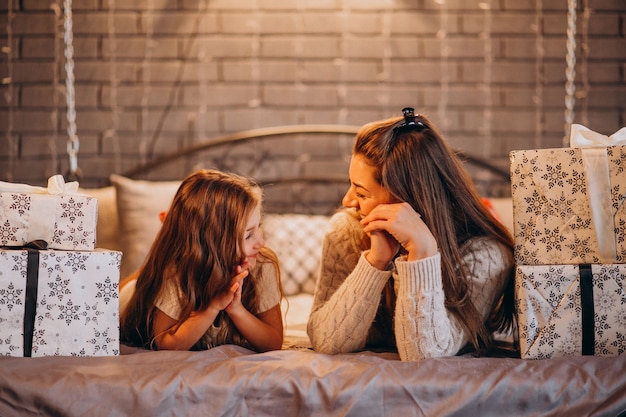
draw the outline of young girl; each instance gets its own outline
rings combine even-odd
[[[283,341],[282,317],[280,308],[281,292],[278,262],[275,255],[266,247],[260,230],[261,208],[261,189],[249,180],[242,177],[213,170],[200,170],[184,179],[177,192],[144,264],[127,285],[132,287],[132,280],[136,277],[134,293],[121,313],[121,341],[129,345],[153,349],[192,350],[206,349],[223,344],[237,344],[260,352],[280,349]]]
[[[482,202],[461,163],[430,121],[407,108],[402,116],[365,125],[357,134],[349,170],[351,185],[342,201],[345,209],[334,216],[323,246],[321,272],[308,325],[308,333],[315,350],[328,353],[350,352],[369,347],[397,349],[401,360],[418,360],[431,357],[454,355],[467,345],[481,351],[489,350],[493,342],[493,330],[508,330],[513,318],[513,238]]]

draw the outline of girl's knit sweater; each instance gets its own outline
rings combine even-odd
[[[462,327],[445,306],[439,253],[431,257],[416,261],[408,261],[401,255],[384,271],[378,270],[369,264],[362,249],[365,235],[358,220],[344,212],[338,212],[331,220],[331,227],[325,238],[322,253],[322,266],[307,329],[313,347],[316,351],[333,354],[358,351],[370,346],[395,346],[402,360],[413,361],[426,358],[455,355],[469,340]],[[470,281],[472,301],[484,320],[489,315],[503,291],[509,274],[514,264],[513,255],[509,249],[492,239],[482,237],[469,240],[461,249],[463,261]],[[389,308],[382,295],[391,277],[395,307]]]

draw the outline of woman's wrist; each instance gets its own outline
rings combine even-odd
[[[388,260],[376,258],[372,251],[370,250],[365,254],[365,258],[371,266],[381,271],[383,271],[387,270],[389,265],[392,259],[388,259]]]
[[[412,261],[424,259],[435,255],[438,251],[438,247],[437,242],[433,239],[429,239],[427,242],[423,241],[419,242],[419,245],[412,244],[405,248],[407,252],[407,260]]]

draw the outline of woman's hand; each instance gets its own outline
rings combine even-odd
[[[366,258],[371,265],[380,270],[385,270],[393,258],[397,253],[400,247],[399,243],[389,234],[385,231],[381,230],[375,230],[371,231],[366,231],[370,239],[370,251],[367,253]]]
[[[437,253],[437,242],[419,214],[407,203],[396,203],[392,204],[381,204],[377,206],[360,221],[364,226],[364,230],[372,239],[369,262],[376,267],[386,261],[382,269],[389,263],[399,248],[398,243],[408,252],[407,259],[412,260],[424,259]],[[394,247],[392,241],[396,242]]]

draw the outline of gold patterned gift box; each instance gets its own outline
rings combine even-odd
[[[0,356],[111,356],[119,354],[119,273],[121,252],[99,249],[92,251],[73,251],[0,248]]]
[[[517,265],[516,270],[516,283],[515,287],[518,316],[518,326],[521,357],[527,359],[542,359],[578,355],[614,356],[623,354],[626,350],[626,264],[585,264],[583,265]]]
[[[626,162],[626,146],[612,146],[592,149],[570,148],[512,151],[510,155],[516,263],[526,265],[566,264],[626,262]]]
[[[96,245],[96,231],[98,202],[95,198],[77,193],[78,182],[65,183],[62,176],[56,175],[49,179],[47,188],[4,182],[0,182],[0,246],[21,246],[35,240],[43,240],[47,242],[50,248],[69,250],[93,250]]]

